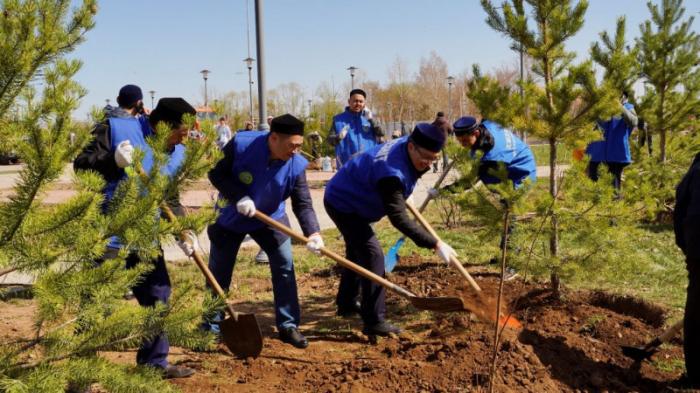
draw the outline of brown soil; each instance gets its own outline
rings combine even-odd
[[[239,311],[255,311],[266,338],[261,356],[256,359],[234,359],[221,347],[218,352],[202,353],[173,349],[171,361],[195,368],[198,372],[191,379],[172,381],[186,392],[268,392],[281,391],[304,392],[463,392],[486,391],[493,349],[493,324],[481,321],[469,313],[437,313],[416,311],[404,298],[388,294],[388,318],[406,329],[400,336],[372,341],[361,334],[360,319],[342,319],[336,316],[333,302],[338,280],[331,269],[298,278],[303,313],[303,332],[310,340],[310,347],[303,351],[276,340],[271,301],[236,303]],[[654,392],[663,391],[668,383],[679,376],[680,370],[665,372],[656,367],[654,362],[682,359],[682,348],[676,343],[663,346],[650,362],[636,364],[622,354],[620,345],[639,345],[650,340],[662,331],[663,310],[650,304],[640,316],[633,300],[625,300],[599,293],[564,292],[563,300],[553,300],[544,285],[516,280],[505,285],[509,308],[524,327],[520,330],[506,330],[502,338],[497,366],[496,392],[526,392],[625,391]],[[452,296],[462,294],[466,284],[457,272],[440,264],[423,262],[415,258],[404,258],[389,279],[421,296]],[[0,337],[12,336],[6,318],[17,318],[18,311],[6,314],[5,308],[33,307],[28,299],[0,304]],[[488,298],[497,292],[498,281],[494,274],[473,273]],[[120,361],[133,361],[133,351],[109,356]],[[255,291],[270,291],[269,280],[257,280]]]

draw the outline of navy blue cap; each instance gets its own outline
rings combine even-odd
[[[434,152],[439,152],[444,147],[446,140],[446,133],[440,128],[434,125],[427,123],[418,123],[411,134],[410,140],[418,146]]]
[[[459,136],[463,135],[470,134],[477,129],[479,125],[477,121],[474,117],[470,116],[465,116],[458,119],[453,125],[455,135]]]
[[[292,115],[287,113],[283,115],[273,118],[270,125],[270,131],[282,134],[291,135],[304,135],[304,122],[303,122]]]
[[[158,102],[155,109],[150,114],[149,120],[154,127],[158,122],[163,121],[169,123],[173,127],[180,126],[183,121],[183,117],[185,114],[196,115],[196,110],[189,103],[182,98],[178,97],[168,97],[164,98],[161,98]]]
[[[119,94],[117,100],[119,106],[124,107],[130,107],[138,101],[143,99],[143,95],[141,89],[137,85],[129,84],[124,86],[119,90]]]

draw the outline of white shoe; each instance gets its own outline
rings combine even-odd
[[[261,249],[255,257],[255,261],[262,264],[269,263],[269,258],[265,251]]]

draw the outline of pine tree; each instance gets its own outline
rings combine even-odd
[[[85,90],[73,81],[81,62],[62,58],[81,42],[85,33],[92,27],[97,4],[92,0],[84,0],[77,9],[69,11],[71,1],[11,0],[3,2],[0,20],[0,128],[19,152],[25,164],[9,201],[0,204],[0,270],[16,269],[38,275],[32,292],[37,306],[33,336],[5,343],[0,348],[0,391],[20,392],[82,390],[96,382],[111,392],[160,392],[173,390],[154,370],[130,365],[115,365],[99,356],[98,351],[131,348],[165,330],[173,343],[192,347],[210,345],[212,337],[198,332],[197,325],[204,310],[199,302],[192,304],[194,283],[186,283],[176,288],[169,304],[144,308],[123,300],[124,291],[138,281],[151,267],[143,263],[132,269],[123,269],[128,248],[135,248],[146,257],[156,255],[160,238],[167,238],[185,228],[201,229],[213,216],[212,209],[203,209],[200,214],[170,224],[158,219],[159,205],[176,195],[184,182],[201,177],[216,158],[213,131],[208,129],[205,143],[186,143],[186,161],[173,179],[164,178],[159,171],[166,158],[166,138],[169,130],[161,128],[148,142],[154,151],[154,167],[146,177],[132,176],[120,185],[106,213],[102,212],[104,180],[94,172],[80,173],[75,176],[76,195],[64,203],[48,206],[41,203],[45,191],[89,139],[89,131],[70,118]],[[96,266],[94,261],[103,255],[108,238],[117,234],[126,244],[119,257]],[[42,74],[42,90],[38,93],[30,82]],[[78,144],[69,145],[70,131],[78,133]]]
[[[500,11],[488,0],[482,0],[481,4],[488,16],[487,23],[495,30],[502,33],[523,49],[533,61],[533,73],[542,79],[542,85],[533,85],[533,81],[528,82],[525,113],[530,115],[517,128],[544,139],[549,143],[550,155],[549,195],[553,199],[559,198],[557,144],[562,143],[572,143],[599,118],[608,117],[613,114],[615,95],[610,89],[601,88],[597,85],[591,60],[577,65],[572,63],[576,54],[566,51],[565,42],[577,33],[583,25],[588,2],[584,0],[577,2],[570,1],[527,0],[530,10],[526,10],[523,0],[505,1]],[[556,214],[551,214],[549,252],[553,265],[559,265],[559,237],[561,232]],[[559,275],[553,271],[551,278],[553,291],[559,292]]]
[[[697,65],[700,61],[700,35],[691,29],[694,17],[683,19],[685,12],[682,0],[663,0],[661,6],[648,2],[647,6],[652,18],[640,25],[640,36],[636,42],[639,52],[639,61],[643,78],[653,87],[650,97],[649,110],[644,111],[643,116],[647,121],[649,130],[659,133],[660,138],[659,161],[663,164],[667,159],[667,141],[670,132],[677,133],[687,129],[693,120],[691,115],[697,115],[697,109],[700,102],[700,70]]]

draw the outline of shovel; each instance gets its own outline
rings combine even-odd
[[[255,358],[261,353],[263,338],[257,320],[254,314],[236,312],[230,304],[226,301],[226,308],[230,316],[219,322],[221,334],[221,339],[226,346],[236,357],[243,358],[251,357]],[[205,276],[208,283],[223,300],[227,297],[222,289],[197,250],[195,250],[192,256],[200,270]],[[164,202],[160,207],[165,213],[169,221],[177,219],[169,207]]]
[[[230,304],[226,301],[226,308],[230,316],[219,322],[221,334],[221,339],[226,346],[236,357],[243,358],[251,357],[255,358],[261,353],[262,347],[262,334],[256,318],[254,314],[236,312]],[[222,299],[226,299],[226,295],[209,269],[198,250],[195,250],[192,256],[201,272],[204,274],[208,283]],[[172,222],[176,220],[176,217],[166,202],[162,202],[160,207],[165,214],[168,221]],[[141,168],[139,171],[141,178],[147,180],[148,176]],[[184,231],[180,237],[184,238]]]
[[[442,312],[465,311],[465,306],[463,300],[457,297],[419,297],[405,289],[366,269],[356,264],[324,247],[320,249],[321,254],[334,260],[344,267],[353,271],[359,275],[376,283],[408,299],[414,307],[418,309]],[[308,238],[296,232],[257,210],[254,216],[269,226],[282,232],[296,240],[304,243],[308,243]]]
[[[470,310],[480,317],[497,322],[501,325],[513,328],[521,328],[522,326],[518,320],[509,315],[500,315],[496,312],[497,306],[493,299],[486,298],[479,286],[457,258],[452,255],[450,262],[460,273],[467,281],[474,291],[476,296],[473,303],[465,304],[465,308]],[[409,203],[405,203],[407,207],[426,230],[440,242],[440,238],[432,227],[416,208]]]
[[[672,338],[683,328],[684,320],[682,319],[667,329],[654,339],[643,346],[639,347],[631,346],[621,346],[624,355],[638,362],[649,358],[657,351],[659,346]]]
[[[401,247],[405,241],[405,236],[400,237],[394,245],[390,248],[385,256],[385,271],[389,273],[392,272],[396,265],[398,260],[398,252]],[[443,172],[436,182],[433,187],[434,189],[438,189],[455,163],[455,161],[451,161],[448,165],[443,171]],[[429,193],[422,203],[418,211],[422,213],[433,198]]]

